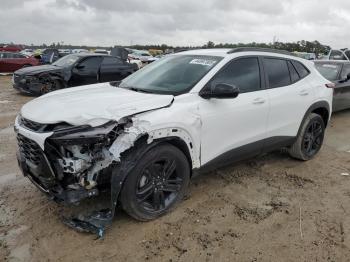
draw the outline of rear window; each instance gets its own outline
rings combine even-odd
[[[308,69],[301,63],[297,61],[292,61],[292,63],[297,71],[300,77],[300,78],[304,78],[305,77],[310,73]]]
[[[340,71],[341,70],[341,66],[339,65],[328,63],[316,63],[315,66],[322,76],[331,81],[333,81],[337,79]]]
[[[269,86],[271,88],[276,88],[286,86],[291,84],[291,81],[288,67],[287,62],[286,60],[273,58],[264,58],[264,66],[268,76]]]

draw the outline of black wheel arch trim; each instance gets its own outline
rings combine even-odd
[[[315,102],[315,103],[311,105],[304,115],[304,116],[300,124],[296,138],[297,137],[298,137],[301,131],[303,125],[306,120],[307,116],[313,112],[314,112],[319,109],[323,109],[322,110],[326,109],[327,111],[327,118],[324,124],[326,128],[329,121],[330,115],[330,107],[328,102],[323,100],[321,101]],[[325,120],[323,115],[320,116]]]

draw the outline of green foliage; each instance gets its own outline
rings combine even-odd
[[[297,51],[298,52],[305,52],[319,54],[327,54],[331,48],[330,46],[324,45],[317,41],[308,41],[303,40],[295,42],[289,42],[259,43],[254,42],[248,43],[220,43],[216,44],[212,41],[209,41],[205,44],[201,46],[174,46],[163,44],[159,45],[139,45],[123,46],[128,48],[143,50],[156,49],[164,51],[168,49],[181,50],[186,49],[209,48],[225,48],[248,47],[253,47],[272,48],[290,51],[291,52]],[[44,48],[49,47],[74,49],[79,48],[90,49],[101,48],[105,49],[109,49],[112,47],[100,46],[82,46],[76,45],[64,44],[64,42],[57,42],[50,45],[43,44],[39,46],[31,45],[32,48]]]

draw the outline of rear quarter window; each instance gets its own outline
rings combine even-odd
[[[292,63],[297,71],[300,77],[301,78],[307,77],[306,76],[310,73],[308,69],[301,63],[297,61],[292,61]]]

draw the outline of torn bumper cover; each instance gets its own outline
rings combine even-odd
[[[118,124],[115,122],[109,122],[99,127],[81,126],[77,127],[60,124],[49,127],[28,121],[24,121],[18,120],[21,124],[37,132],[41,130],[52,131],[52,135],[47,138],[45,142],[44,149],[33,140],[21,134],[19,130],[15,128],[19,147],[17,154],[18,163],[24,175],[30,179],[40,190],[48,195],[51,199],[68,204],[76,203],[86,198],[97,196],[101,190],[111,191],[111,205],[110,209],[94,213],[88,216],[68,219],[64,218],[65,224],[80,231],[96,233],[101,237],[107,225],[111,224],[114,214],[120,189],[126,174],[120,174],[119,164],[120,160],[120,154],[132,146],[134,141],[130,141],[129,145],[122,139],[118,139],[119,135],[123,139],[123,124]],[[115,145],[117,141],[121,143],[117,150]],[[113,145],[113,153],[109,150]],[[135,140],[139,136],[134,136]]]

